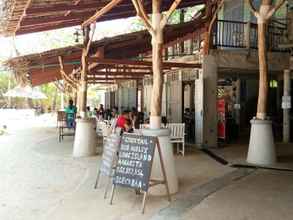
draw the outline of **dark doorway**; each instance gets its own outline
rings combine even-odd
[[[182,88],[182,120],[185,124],[186,142],[189,143],[195,143],[195,104],[194,100],[195,94],[195,82],[193,81],[183,81]]]

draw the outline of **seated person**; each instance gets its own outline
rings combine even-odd
[[[69,100],[69,104],[68,107],[66,107],[65,111],[66,115],[66,119],[67,127],[70,128],[74,128],[75,126],[75,118],[77,110],[77,109],[73,104],[73,100]]]
[[[119,116],[118,116],[116,124],[116,128],[121,128],[123,132],[129,132],[131,130],[132,126],[131,126],[132,124],[130,120],[129,113],[130,112],[126,110]]]

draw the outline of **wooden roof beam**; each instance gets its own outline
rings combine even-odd
[[[45,25],[50,23],[65,22],[71,21],[75,21],[80,24],[88,17],[90,13],[88,12],[82,12],[78,13],[71,13],[70,15],[64,16],[50,16],[36,17],[32,17],[24,18],[21,22],[21,27],[24,28],[27,26],[40,25]],[[134,14],[132,10],[128,10],[124,11],[120,10],[115,10],[118,11],[114,14],[116,15],[107,14],[103,16],[103,19],[110,19],[115,18],[118,16],[130,16],[133,14]]]
[[[87,83],[92,84],[116,84],[116,82],[114,81],[90,81]]]
[[[144,66],[152,66],[152,62],[146,61],[125,60],[121,59],[103,59],[92,57],[88,58],[88,59],[90,62],[103,64],[121,64],[125,65]],[[201,68],[201,64],[190,63],[164,62],[163,65],[164,67],[168,67],[189,68]]]
[[[120,79],[125,80],[136,80],[143,79],[143,77],[128,77],[122,76],[124,77],[88,77],[87,79],[88,81],[95,80],[122,80]]]
[[[73,5],[77,5],[82,1],[80,0],[75,0],[73,4]],[[68,10],[65,14],[65,16],[68,16],[71,12],[71,10]]]
[[[29,28],[21,28],[15,33],[18,35],[32,33],[37,32],[46,31],[54,29],[58,29],[67,27],[71,27],[79,24],[75,21],[70,21],[68,22],[60,22],[59,24],[55,24],[48,26],[33,26]]]
[[[18,35],[19,35],[38,32],[58,29],[68,27],[77,26],[81,24],[82,22],[82,20],[64,20],[66,21],[61,21],[54,23],[49,23],[45,24],[41,23],[38,25],[37,24],[30,26],[23,26],[15,33]],[[135,12],[126,12],[128,13],[117,15],[106,15],[101,18],[100,21],[111,20],[121,18],[125,18],[133,16],[135,16]]]
[[[113,0],[110,2],[104,7],[98,11],[81,25],[83,26],[87,26],[95,22],[100,18],[110,11],[115,7],[116,7],[116,10],[119,6],[118,4],[123,0]],[[185,1],[177,8],[183,7],[187,7],[196,5],[203,4],[207,1],[205,0],[199,0],[195,3],[194,4],[194,0],[189,0],[191,1]],[[151,0],[150,2],[145,2],[144,7],[145,5],[146,11],[146,13],[150,13],[152,8],[151,4]],[[162,3],[162,11],[169,9],[170,5],[163,2]],[[133,10],[134,14],[136,14],[135,10]],[[131,7],[132,9],[134,8],[132,7]]]
[[[26,15],[33,15],[37,14],[54,12],[54,13],[58,12],[77,11],[86,11],[84,10],[90,11],[94,11],[98,8],[104,7],[105,3],[96,1],[96,2],[85,3],[76,5],[74,4],[70,5],[66,4],[55,4],[51,6],[41,7],[36,7],[28,8],[26,12]],[[118,6],[123,7],[129,7],[133,4],[129,3],[122,3]]]
[[[82,27],[88,26],[89,25],[94,22],[99,18],[105,14],[121,2],[123,0],[113,0],[110,2],[104,7],[100,10],[95,13],[94,15],[84,22],[82,23]]]
[[[125,72],[109,71],[95,71],[97,72],[92,72],[88,75],[113,75],[113,76],[117,75],[134,76],[132,75],[139,76],[150,75],[153,73],[151,72]]]
[[[119,72],[119,71],[130,70],[145,70],[152,71],[152,68],[147,66],[118,66],[114,64],[103,64],[102,66],[102,64],[97,66],[96,67],[91,69],[92,70],[96,70],[103,69],[107,67],[107,68],[114,69]],[[166,69],[170,69],[168,66]]]

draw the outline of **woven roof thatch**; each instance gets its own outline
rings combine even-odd
[[[66,71],[71,72],[75,68],[80,66],[81,52],[82,44],[56,49],[55,49],[39,53],[13,58],[5,62],[5,65],[14,72],[17,78],[20,83],[31,83],[33,86],[54,81],[60,78],[60,68],[58,60],[58,56],[62,56],[65,64]],[[140,54],[145,53],[151,50],[151,35],[146,31],[139,31],[137,32],[121,35],[96,41],[91,44],[90,56],[91,55],[95,54],[99,48],[103,48],[105,58],[118,59],[124,59],[135,58]],[[195,20],[181,24],[167,26],[164,30],[164,40],[165,44],[169,44],[180,39],[185,39],[187,35],[190,36],[200,35],[204,27],[205,23],[204,18],[200,16]]]
[[[23,34],[49,30],[80,25],[84,21],[95,13],[99,9],[105,6],[111,0],[101,0],[97,1],[93,0],[83,0],[79,1],[67,0],[2,0],[1,6],[0,21],[1,21],[0,34],[6,36]],[[98,21],[112,20],[114,19],[130,17],[136,15],[134,8],[130,0],[124,0],[110,11],[101,17]],[[179,8],[188,7],[205,3],[207,0],[185,0],[180,3]],[[163,0],[162,9],[167,10],[173,1],[173,0]],[[151,0],[145,0],[146,9],[149,13],[151,10]]]

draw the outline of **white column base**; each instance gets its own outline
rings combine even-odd
[[[73,152],[73,157],[81,157],[92,156],[96,154],[96,135],[94,127],[95,127],[95,122],[91,119],[77,119],[76,122],[76,127],[74,143]]]
[[[253,119],[252,121],[251,119],[251,129],[249,147],[247,158],[247,162],[252,164],[261,165],[266,165],[266,166],[275,164],[276,162],[276,157],[275,148],[272,130],[272,122],[268,120],[257,120]]]
[[[161,127],[161,116],[150,116],[150,129],[160,129]]]
[[[176,173],[175,167],[175,163],[172,144],[170,142],[170,131],[167,129],[143,129],[142,131],[143,135],[150,136],[157,136],[159,139],[163,160],[164,165],[166,172],[167,179],[170,193],[174,194],[178,192],[178,179]],[[163,175],[161,171],[160,161],[159,156],[157,148],[154,155],[152,170],[151,173],[151,179],[154,179],[163,180]],[[149,193],[153,195],[164,196],[162,195],[167,195],[167,191],[166,190],[165,185],[159,185],[152,187],[149,189]]]

